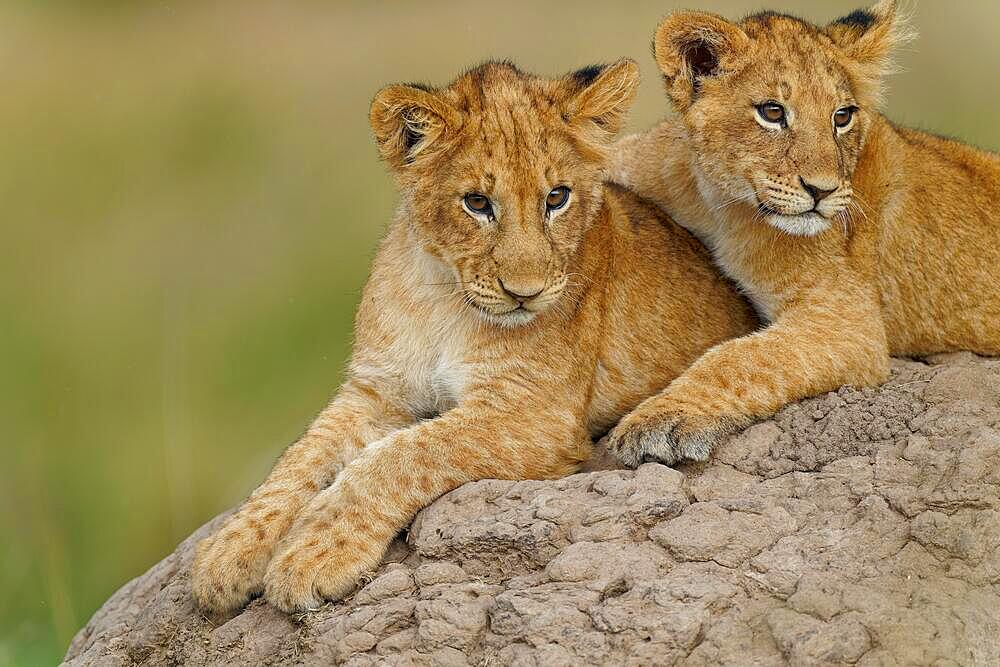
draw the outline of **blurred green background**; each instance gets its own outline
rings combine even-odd
[[[762,7],[759,2],[501,2],[191,2],[5,2],[0,5],[0,494],[0,664],[35,665],[56,663],[74,633],[115,589],[160,559],[193,529],[246,494],[337,386],[348,348],[352,313],[375,245],[392,213],[396,194],[370,140],[367,115],[370,98],[386,82],[416,80],[444,83],[463,68],[489,57],[510,57],[527,69],[549,75],[626,55],[639,59],[645,79],[629,127],[643,129],[666,112],[649,45],[658,18],[678,4],[697,5],[733,16]],[[961,137],[995,150],[999,145],[1000,2],[934,2],[910,6],[922,37],[901,56],[905,71],[892,80],[887,111],[898,121]],[[768,6],[822,21],[849,12],[853,2],[772,2]]]

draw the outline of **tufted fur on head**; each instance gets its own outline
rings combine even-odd
[[[822,52],[850,74],[862,97],[876,99],[883,77],[895,71],[893,56],[899,47],[915,38],[916,32],[899,10],[897,0],[881,0],[869,9],[857,10],[824,26],[817,26],[789,15],[766,11],[755,13],[740,21],[732,22],[718,15],[699,11],[676,12],[663,20],[655,33],[653,47],[655,59],[665,79],[668,93],[678,110],[683,112],[698,94],[700,88],[710,78],[760,67],[769,61],[780,61],[788,48],[809,44],[818,54]],[[777,42],[766,39],[766,34],[777,24],[781,24],[783,32],[794,39]]]
[[[638,67],[634,61],[626,59],[610,65],[590,65],[557,80],[542,79],[524,73],[508,62],[490,61],[470,70],[442,89],[412,84],[398,84],[385,87],[376,95],[371,106],[370,121],[381,154],[395,170],[400,170],[415,161],[432,146],[436,153],[445,153],[469,135],[470,129],[462,126],[470,116],[486,108],[472,102],[471,97],[477,95],[477,86],[503,82],[496,94],[489,97],[507,107],[521,95],[525,97],[521,101],[532,107],[537,99],[546,98],[545,111],[558,113],[566,130],[575,132],[598,145],[607,143],[617,133],[634,97],[639,79]],[[482,123],[476,118],[473,122],[477,129]]]

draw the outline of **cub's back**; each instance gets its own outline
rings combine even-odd
[[[878,232],[874,234],[873,261],[868,263],[881,292],[886,326],[894,354],[921,354],[956,349],[966,349],[989,354],[1000,353],[1000,250],[1000,156],[957,141],[883,123],[871,133],[868,153],[855,178],[869,215],[878,219]]]
[[[702,353],[701,346],[706,339],[721,341],[744,333],[758,324],[749,302],[740,296],[735,285],[720,273],[707,250],[700,241],[654,204],[620,185],[609,185],[611,199],[625,215],[616,219],[615,276],[612,286],[622,292],[619,302],[628,306],[612,314],[611,321],[620,316],[634,322],[638,330],[646,332],[661,345],[671,345],[677,354],[692,361]]]
[[[749,333],[757,327],[757,321],[751,306],[716,269],[709,254],[699,241],[654,205],[624,187],[608,183],[605,187],[610,219],[608,223],[611,238],[609,283],[596,395],[601,398],[595,408],[594,420],[600,424],[602,415],[620,414],[631,409],[641,400],[666,386],[709,348],[723,341]]]

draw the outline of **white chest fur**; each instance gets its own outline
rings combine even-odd
[[[427,306],[408,313],[384,313],[383,330],[385,344],[373,354],[366,354],[354,361],[352,371],[355,375],[377,379],[392,389],[392,393],[405,403],[408,409],[419,418],[431,418],[453,408],[457,403],[467,384],[471,366],[467,359],[468,335],[467,317],[458,319],[454,313],[442,312],[443,308]]]
[[[417,251],[410,267],[414,274],[408,282],[414,286],[404,307],[394,314],[385,313],[387,329],[391,330],[391,341],[384,353],[383,363],[391,366],[393,373],[404,388],[405,398],[413,413],[420,417],[432,417],[455,407],[468,381],[470,365],[468,359],[472,335],[479,324],[454,287],[446,284],[450,276],[425,253]]]

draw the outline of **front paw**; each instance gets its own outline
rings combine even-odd
[[[264,576],[266,600],[274,606],[288,613],[318,609],[326,602],[341,599],[354,589],[363,573],[378,566],[391,540],[391,536],[384,539],[372,535],[369,526],[352,527],[346,519],[330,521],[321,519],[296,526],[280,545]]]
[[[262,538],[259,524],[234,516],[214,535],[202,540],[197,547],[191,573],[192,592],[200,608],[213,615],[227,614],[242,607],[253,597],[263,590],[264,574],[272,552],[271,543]]]
[[[641,406],[621,420],[608,436],[608,449],[625,465],[633,468],[647,462],[655,462],[672,465],[684,460],[705,461],[722,438],[734,430],[734,422],[724,419],[686,413],[668,406]]]

